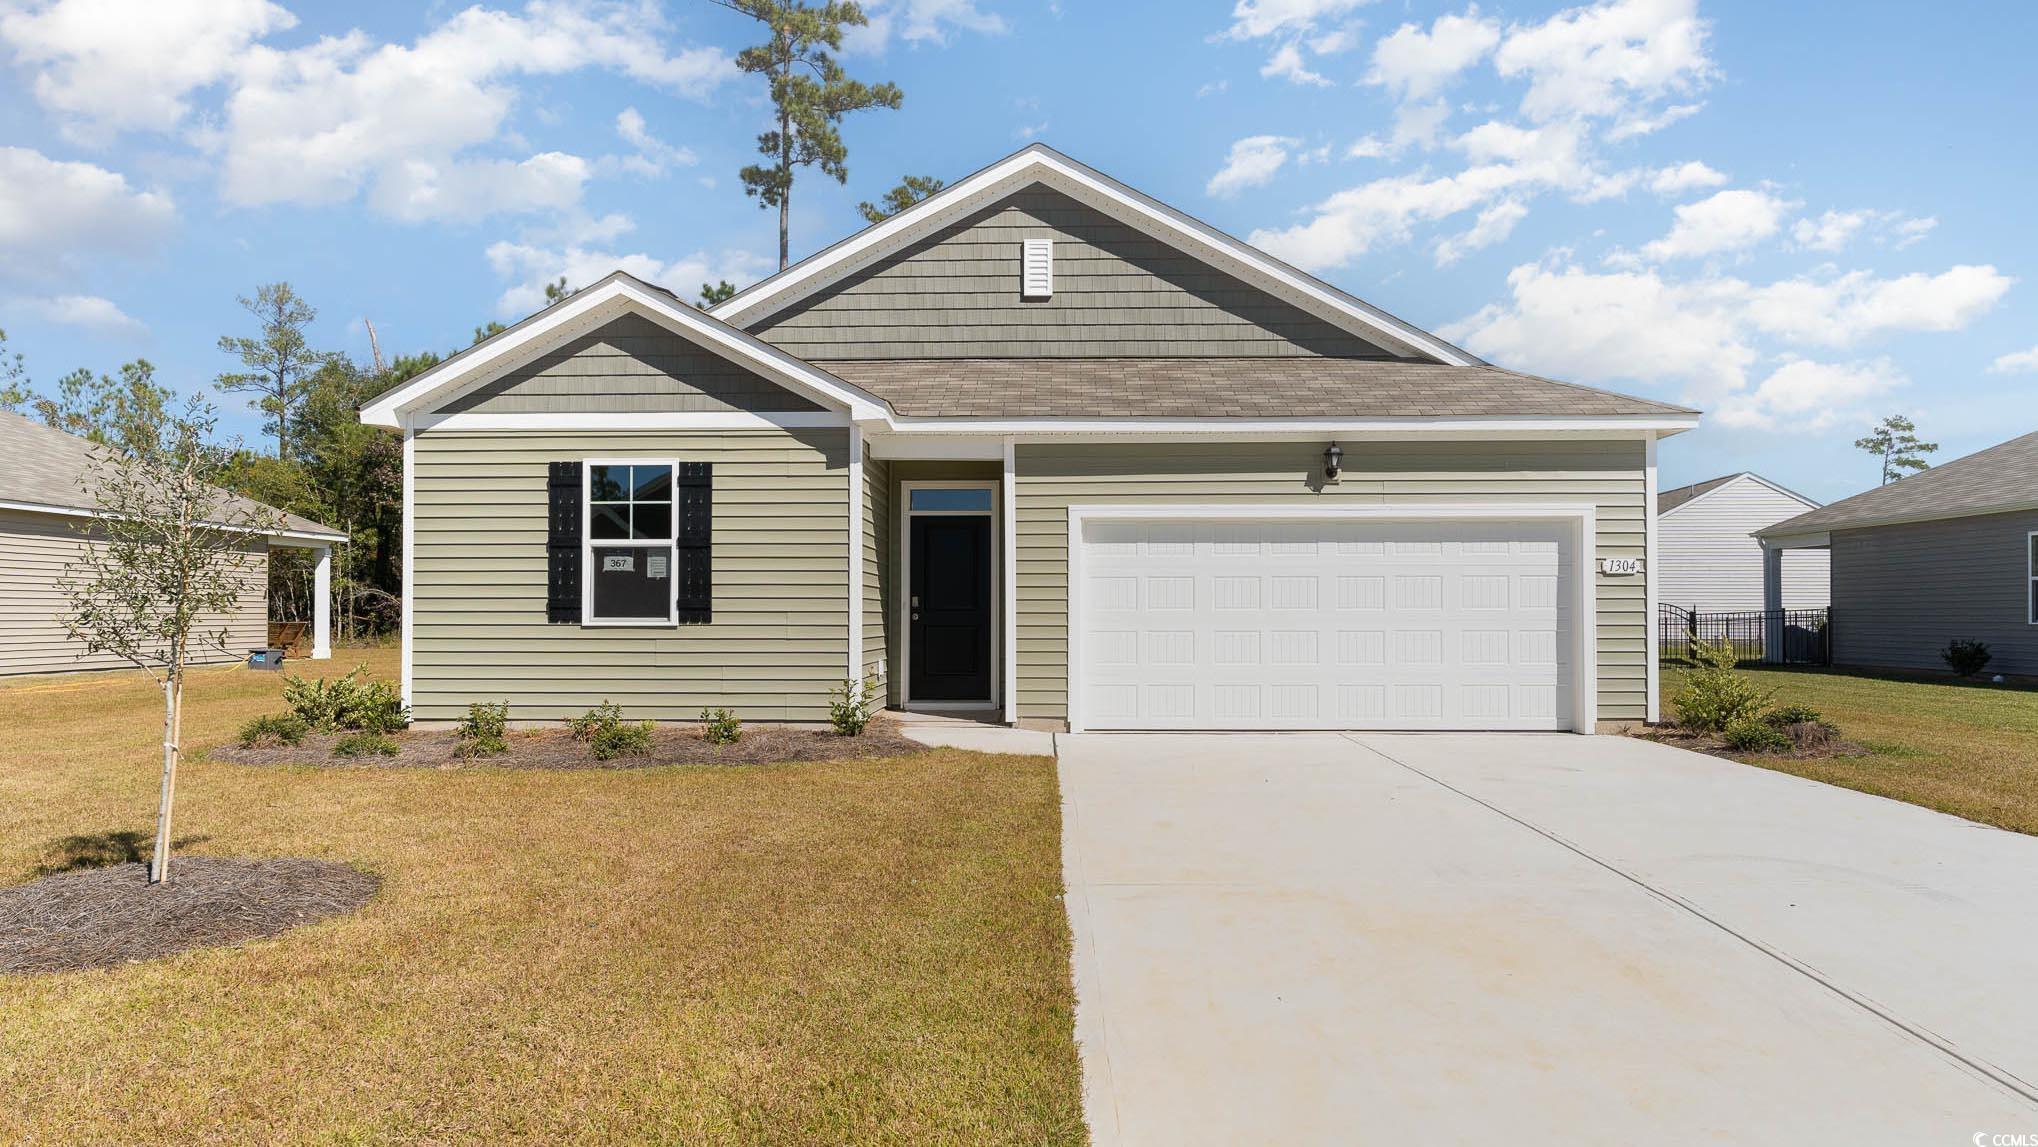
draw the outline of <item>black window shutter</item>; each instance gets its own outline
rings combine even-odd
[[[684,462],[679,464],[675,487],[677,523],[677,613],[679,622],[685,624],[705,624],[712,620],[711,550],[712,546],[712,463]]]
[[[582,465],[579,461],[556,461],[549,464],[548,491],[548,585],[546,610],[548,623],[578,624],[581,620],[581,587]]]

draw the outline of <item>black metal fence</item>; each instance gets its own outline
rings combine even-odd
[[[1730,642],[1741,662],[1770,664],[1829,665],[1831,657],[1831,618],[1829,609],[1723,612],[1696,612],[1665,603],[1658,608],[1659,658],[1668,663],[1691,664],[1694,643]]]

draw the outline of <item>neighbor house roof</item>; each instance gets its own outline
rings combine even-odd
[[[1686,408],[1484,366],[1450,366],[1404,360],[1299,358],[947,359],[818,361],[815,365],[885,400],[900,416],[1014,418],[1372,418],[1690,415]]]
[[[38,423],[13,412],[0,411],[0,508],[82,516],[94,513],[97,508],[86,484],[97,445],[88,440]],[[244,510],[281,515],[282,528],[269,532],[274,536],[326,541],[345,541],[348,535],[316,522],[222,490],[222,496]]]
[[[1752,472],[1742,471],[1663,492],[1658,495],[1657,512],[1661,515],[1693,501],[1737,480],[1746,479],[1811,507],[1819,506],[1818,502]]]
[[[1764,538],[2038,508],[2038,432],[2034,432],[1778,523],[1756,533]]]

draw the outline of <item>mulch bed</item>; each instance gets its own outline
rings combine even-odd
[[[566,729],[511,731],[506,754],[472,759],[457,755],[459,740],[452,731],[406,731],[393,736],[400,749],[396,755],[339,756],[331,751],[339,735],[308,736],[297,746],[250,748],[231,743],[211,750],[208,759],[241,764],[429,768],[592,769],[707,764],[747,764],[897,757],[927,751],[929,747],[902,735],[890,720],[874,720],[859,737],[844,737],[826,729],[804,729],[773,725],[745,726],[740,741],[725,745],[708,744],[697,726],[661,726],[653,731],[648,755],[599,760]]]
[[[1644,729],[1632,735],[1672,746],[1738,761],[1752,757],[1795,760],[1810,760],[1865,756],[1871,752],[1861,745],[1835,738],[1815,747],[1804,747],[1786,751],[1769,751],[1754,753],[1729,748],[1718,735],[1677,726],[1661,726]]]
[[[196,948],[232,945],[279,934],[291,928],[358,909],[377,891],[379,878],[343,864],[305,858],[249,859],[173,855],[167,883],[151,887],[144,863],[128,863],[61,873],[0,890],[0,973],[47,973],[106,967],[157,958]]]

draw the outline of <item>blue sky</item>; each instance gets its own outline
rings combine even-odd
[[[1707,426],[1664,445],[1665,486],[1748,468],[1827,500],[1872,483],[1874,466],[1850,444],[1875,415],[1905,411],[1949,458],[2038,427],[2038,236],[2028,219],[2038,160],[2025,120],[2038,95],[2027,53],[2038,36],[2038,5],[1821,5],[1629,0],[1580,6],[1279,0],[1141,5],[1093,0],[888,0],[844,55],[852,74],[901,84],[905,108],[851,119],[848,186],[809,177],[795,190],[795,258],[860,226],[854,207],[911,172],[953,179],[1038,138],[1503,365],[1703,406]],[[704,278],[753,279],[772,268],[774,226],[735,179],[765,121],[762,87],[729,66],[755,26],[707,4],[329,4],[245,0],[0,0],[0,322],[39,382],[145,355],[177,386],[197,387],[228,366],[214,340],[249,326],[234,298],[286,278],[320,309],[317,341],[366,360],[365,316],[391,352],[464,346],[475,324],[527,313],[548,278],[590,279],[618,264],[690,294]],[[229,406],[229,428],[254,438],[253,415]]]

